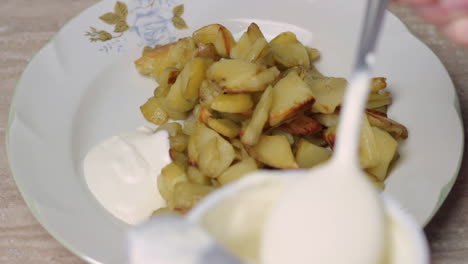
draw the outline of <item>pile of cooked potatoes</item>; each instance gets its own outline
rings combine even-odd
[[[169,206],[160,211],[172,210],[185,213],[207,194],[216,188],[234,181],[253,171],[260,169],[290,169],[311,168],[329,159],[332,154],[337,129],[340,106],[347,83],[346,79],[324,76],[314,66],[314,62],[320,58],[320,52],[316,49],[305,46],[290,32],[284,32],[268,42],[256,24],[251,24],[238,41],[234,39],[230,31],[222,25],[212,24],[199,29],[191,36],[170,44],[145,49],[142,56],[135,63],[138,72],[155,78],[159,85],[154,91],[154,96],[141,106],[141,111],[146,120],[159,126],[158,130],[167,130],[169,134],[171,163],[163,169],[158,180],[159,191]],[[372,181],[382,188],[392,163],[399,157],[397,150],[400,140],[409,137],[405,127],[387,117],[387,108],[392,102],[391,94],[386,90],[386,78],[373,78],[363,126],[360,147],[360,163]]]

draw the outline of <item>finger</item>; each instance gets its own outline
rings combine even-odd
[[[468,17],[464,17],[455,20],[443,27],[443,30],[444,34],[448,36],[451,40],[460,45],[464,46],[468,46]]]

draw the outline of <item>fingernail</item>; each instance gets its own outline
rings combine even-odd
[[[443,33],[448,36],[451,40],[460,45],[464,46],[468,46],[468,17],[463,17],[465,18],[459,18],[448,24],[442,28]]]

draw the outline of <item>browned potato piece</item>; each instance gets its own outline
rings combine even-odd
[[[280,72],[275,68],[263,69],[260,65],[242,60],[238,59],[222,59],[211,66],[207,72],[207,79],[215,83],[228,93],[245,93],[250,92],[250,93],[262,91],[272,82],[276,79]]]
[[[217,178],[217,179],[221,185],[225,185],[239,179],[248,173],[254,171],[258,169],[257,165],[254,159],[250,158],[247,158],[235,164],[230,167]]]
[[[296,156],[296,160],[300,168],[311,168],[323,162],[328,160],[332,155],[332,151],[330,150],[313,144],[304,139],[300,139],[297,147]]]
[[[327,142],[328,146],[329,146],[333,149],[336,138],[337,126],[332,126],[323,131],[323,137],[326,142]]]
[[[161,174],[158,178],[157,182],[159,191],[162,197],[167,201],[171,200],[173,195],[174,187],[177,183],[186,181],[188,180],[185,171],[184,167],[178,163],[173,162],[168,165],[162,169]]]
[[[294,33],[287,31],[289,32],[285,32],[281,33],[272,40],[271,39],[270,44],[274,44],[289,43],[295,43],[299,42],[297,39],[296,35]]]
[[[329,114],[334,113],[337,107],[342,103],[343,96],[347,85],[347,81],[342,78],[323,78],[317,79],[309,78],[305,78],[305,82],[309,85],[311,90],[315,97],[315,102],[312,106],[312,111],[320,113]]]
[[[206,71],[209,66],[213,62],[209,59],[199,58],[198,56],[187,63],[183,71],[183,73],[187,74],[187,82],[182,88],[182,93],[184,98],[188,100],[198,100],[200,87],[202,82],[206,77]]]
[[[190,73],[185,74],[183,70],[179,76],[176,81],[171,87],[169,92],[164,100],[165,106],[169,109],[176,112],[186,112],[192,110],[196,103],[196,101],[192,100],[188,100],[184,98],[183,94],[183,90],[188,82],[188,78]]]
[[[168,56],[171,46],[175,45],[175,43],[171,43],[151,50],[143,55],[142,57],[135,61],[135,65],[137,70],[142,74],[147,75],[151,74],[157,65],[159,61],[164,61],[164,59]]]
[[[180,70],[174,67],[169,67],[165,69],[164,69],[161,74],[159,78],[157,80],[158,84],[162,86],[169,86],[175,82],[177,78],[180,73]]]
[[[208,177],[202,174],[198,168],[191,166],[190,165],[187,169],[187,176],[190,182],[205,185],[210,185],[211,183],[211,178]]]
[[[270,85],[265,91],[262,95],[259,102],[254,110],[252,118],[246,127],[242,136],[241,139],[244,144],[251,146],[255,145],[258,141],[265,125],[268,120],[270,110],[272,105],[273,99],[273,89]]]
[[[235,157],[235,152],[231,144],[226,140],[214,131],[201,124],[200,123],[190,138],[188,148],[189,164],[193,166],[197,166],[203,174],[209,177],[216,178],[226,169],[230,166]]]
[[[403,139],[407,139],[408,137],[408,132],[407,128],[403,125],[382,115],[376,114],[375,112],[367,110],[366,113],[368,119],[370,124],[375,127],[377,127],[381,129],[390,133],[394,138],[398,139],[402,138]]]
[[[157,125],[161,125],[166,123],[168,121],[169,117],[168,113],[165,110],[161,102],[154,97],[148,99],[148,100],[144,105],[140,106],[140,109],[145,119],[150,122]]]
[[[213,117],[212,113],[211,112],[208,108],[204,107],[201,107],[196,116],[197,116],[197,121],[198,121],[206,125],[208,124],[208,119]]]
[[[371,92],[373,93],[377,93],[382,90],[386,88],[387,86],[387,79],[383,77],[377,77],[372,79],[372,87]]]
[[[312,92],[307,84],[298,76],[296,72],[291,72],[277,83],[273,88],[273,103],[270,112],[269,123],[271,126],[275,126],[301,113],[312,105],[315,99]]]
[[[197,45],[204,44],[214,43],[216,39],[219,29],[224,26],[217,24],[211,24],[206,26],[205,26],[195,31],[192,36]]]
[[[280,128],[285,131],[291,134],[296,135],[308,135],[315,134],[321,131],[322,129],[322,125],[316,120],[312,118],[302,115],[290,122],[283,124]]]
[[[243,113],[250,112],[253,107],[253,103],[252,99],[249,94],[224,94],[220,95],[214,99],[211,105],[212,109],[220,112],[233,113]]]
[[[276,129],[272,131],[271,134],[272,135],[274,136],[279,135],[286,137],[288,141],[291,146],[295,143],[295,138],[292,134],[285,131],[278,129]]]
[[[215,40],[214,45],[218,54],[222,57],[230,57],[232,47],[235,45],[235,41],[233,37],[231,32],[226,28],[223,26],[221,26],[218,32]]]
[[[373,132],[376,140],[377,150],[379,153],[379,161],[377,165],[368,169],[368,171],[377,177],[381,181],[385,180],[390,163],[395,155],[398,146],[398,142],[387,132],[380,129],[376,127],[372,127]]]
[[[259,66],[254,63],[252,63],[237,59],[221,59],[220,61],[216,62],[208,69],[207,74],[207,78],[212,81],[216,83],[225,90],[237,90],[241,89],[242,83],[247,80],[256,75],[259,70]]]
[[[204,197],[214,190],[214,188],[209,186],[194,183],[186,182],[181,182],[176,184],[174,188],[172,201],[170,205],[174,210],[181,213],[185,213],[191,209],[195,205]]]
[[[219,56],[213,43],[209,43],[205,44],[199,43],[198,46],[196,57],[211,59],[215,61],[217,61],[218,60],[220,56]]]
[[[294,169],[298,168],[298,164],[296,162],[289,143],[286,137],[281,135],[273,136],[262,135],[257,143],[251,150],[254,158],[267,165],[275,168],[286,169]]]
[[[286,68],[297,66],[301,66],[308,67],[310,66],[310,61],[308,53],[305,47],[299,42],[294,43],[276,43],[270,44],[270,51],[273,55],[273,57],[277,63]]]
[[[230,138],[234,138],[238,136],[240,131],[240,127],[234,122],[228,119],[227,119],[208,118],[207,123],[208,126],[220,134],[226,137]]]
[[[246,32],[249,37],[249,39],[253,42],[261,38],[265,39],[265,38],[259,27],[256,23],[251,23],[248,28]]]

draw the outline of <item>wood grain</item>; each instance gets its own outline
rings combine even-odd
[[[0,0],[0,138],[4,139],[7,122],[9,107],[16,83],[23,70],[36,52],[70,19],[87,7],[98,1],[95,0]],[[85,263],[64,248],[39,225],[29,211],[17,189],[8,167],[5,151],[4,140],[0,140],[0,263],[17,264],[74,264]],[[438,214],[426,229],[431,244],[433,264],[464,264],[468,262],[468,155],[465,156],[460,175],[452,192]],[[468,124],[468,50],[457,47],[439,36],[434,27],[426,24],[411,14],[405,7],[393,7],[392,11],[398,15],[409,27],[412,32],[426,43],[441,59],[453,79],[460,97],[465,124]]]

